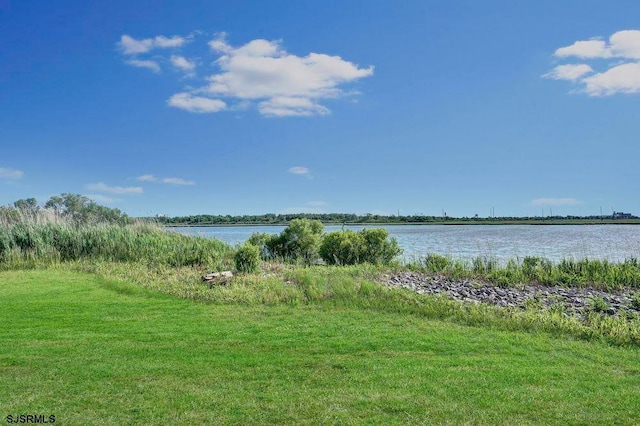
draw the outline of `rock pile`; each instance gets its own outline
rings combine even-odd
[[[620,315],[631,311],[640,312],[639,306],[634,306],[632,302],[634,291],[626,289],[619,291],[604,291],[591,288],[585,288],[550,286],[536,286],[530,285],[515,287],[502,287],[488,282],[465,280],[457,280],[446,277],[414,272],[399,272],[383,276],[382,281],[386,286],[405,288],[420,294],[441,294],[456,300],[475,303],[484,302],[503,307],[522,307],[529,303],[540,304],[546,308],[556,307],[581,316],[589,309],[594,309],[597,300],[604,300],[604,304],[597,308],[610,315]]]

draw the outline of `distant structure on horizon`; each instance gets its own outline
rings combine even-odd
[[[633,219],[637,218],[637,217],[630,213],[619,212],[615,212],[614,210],[612,218],[615,219]]]

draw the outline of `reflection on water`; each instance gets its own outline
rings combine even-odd
[[[469,259],[481,256],[491,256],[502,262],[508,259],[535,256],[543,257],[556,261],[566,258],[580,259],[584,258],[620,261],[630,257],[640,258],[640,226],[628,225],[474,225],[400,225],[372,226],[366,228],[381,227],[387,229],[391,236],[395,237],[404,251],[403,258],[409,260],[431,253],[435,253],[461,259]],[[238,226],[236,227],[214,227],[170,228],[177,232],[219,239],[232,245],[241,244],[255,232],[274,234],[280,233],[285,226]],[[325,226],[325,232],[340,230],[343,226]],[[361,230],[365,226],[344,226],[345,229]]]

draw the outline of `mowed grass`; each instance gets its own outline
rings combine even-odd
[[[613,347],[602,343],[558,338],[547,335],[470,327],[408,315],[318,304],[295,306],[251,306],[208,304],[179,299],[125,283],[61,269],[0,272],[0,420],[11,414],[55,414],[57,424],[341,424],[640,424],[640,352],[637,347]]]

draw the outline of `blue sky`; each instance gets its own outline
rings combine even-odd
[[[232,1],[0,1],[0,205],[33,196],[41,202],[62,192],[79,193],[133,215],[244,214],[314,212],[441,215],[443,210],[452,216],[499,215],[597,214],[614,210],[640,214],[640,143],[640,1],[555,1]]]

